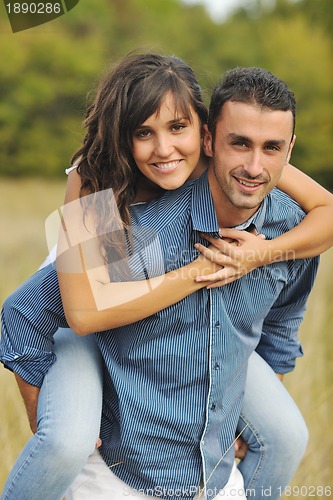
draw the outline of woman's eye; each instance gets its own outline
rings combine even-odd
[[[183,130],[185,127],[186,129],[186,125],[184,124],[177,124],[172,126],[172,130],[176,132]]]
[[[148,130],[137,130],[139,131],[135,132],[135,136],[138,138],[146,138],[150,136],[151,134],[152,133]]]

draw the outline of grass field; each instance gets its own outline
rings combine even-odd
[[[306,455],[292,483],[293,491],[288,492],[288,498],[325,498],[325,492],[319,488],[331,486],[333,492],[333,434],[330,423],[333,413],[333,347],[332,336],[333,310],[333,249],[323,255],[316,284],[309,301],[305,320],[301,327],[300,335],[306,355],[297,362],[296,371],[285,378],[286,385],[302,411],[310,431],[310,441]],[[47,216],[63,203],[64,183],[37,180],[27,181],[14,181],[0,180],[0,216],[2,235],[0,242],[0,303],[41,264],[47,253],[47,247],[45,242],[44,223]],[[0,412],[1,416],[0,435],[0,490],[20,450],[30,435],[26,417],[12,374],[0,366]]]

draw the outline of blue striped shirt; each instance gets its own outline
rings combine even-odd
[[[183,498],[199,484],[201,473],[208,490],[208,497],[214,497],[227,481],[234,458],[233,442],[240,411],[248,358],[257,345],[263,332],[263,352],[268,351],[271,365],[281,373],[291,369],[297,356],[302,354],[296,331],[304,314],[305,302],[312,285],[316,270],[316,259],[279,263],[263,268],[227,286],[217,289],[203,289],[144,320],[117,329],[108,334],[98,333],[97,338],[107,367],[101,435],[103,443],[101,450],[102,456],[113,472],[132,487],[150,492],[157,496],[159,492],[184,491]],[[136,207],[133,219],[135,248],[131,269],[141,279],[143,262],[148,274],[154,267],[153,244],[149,244],[149,227],[151,240],[155,237],[164,254],[165,272],[190,263],[197,255],[193,244],[200,240],[199,232],[218,235],[218,226],[206,174],[200,179],[145,206]],[[269,195],[252,221],[258,230],[271,239],[299,223],[304,214],[296,204],[278,190]],[[140,226],[144,229],[140,241]]]
[[[306,300],[315,278],[318,258],[277,263],[255,270],[238,281],[217,289],[202,289],[179,302],[139,322],[110,331],[96,334],[106,365],[101,433],[103,458],[115,474],[133,488],[168,499],[173,496],[182,500],[193,496],[201,478],[206,486],[208,499],[213,498],[228,480],[234,458],[233,441],[241,407],[248,358],[255,347],[276,372],[283,373],[293,369],[295,358],[303,353],[296,333],[304,314]],[[169,271],[191,262],[198,255],[193,244],[200,240],[200,231],[218,236],[218,226],[206,174],[199,179],[188,183],[176,191],[166,193],[161,199],[132,208],[134,252],[130,262],[133,279],[142,279],[142,268],[146,270],[145,275],[160,274],[160,261],[156,262],[153,250],[156,242],[163,253],[164,270]],[[1,360],[31,383],[40,382],[44,372],[52,361],[52,335],[58,326],[65,326],[55,271],[50,265],[46,270],[41,270],[7,300],[3,308],[3,336],[1,344]],[[299,223],[305,215],[296,203],[278,190],[272,190],[251,222],[268,238],[274,238]]]

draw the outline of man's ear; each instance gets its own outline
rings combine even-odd
[[[203,149],[207,157],[213,157],[213,143],[212,136],[208,129],[207,125],[204,125],[203,130]]]
[[[292,151],[293,148],[296,140],[296,135],[294,135],[292,140],[289,146],[288,154],[287,155],[287,159],[286,163],[289,163]]]

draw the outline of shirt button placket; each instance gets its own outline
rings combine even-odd
[[[216,405],[213,401],[210,406],[210,410],[213,411],[215,411],[216,407]],[[218,329],[219,329],[221,325],[219,321],[216,321],[214,325],[215,328]],[[213,369],[217,371],[220,367],[218,363],[215,362]]]

